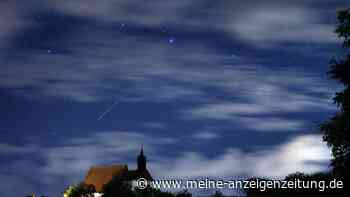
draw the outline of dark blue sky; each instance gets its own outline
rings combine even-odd
[[[93,165],[120,163],[126,163],[133,169],[140,146],[144,144],[150,170],[155,177],[201,177],[232,178],[256,176],[281,177],[296,171],[314,172],[327,170],[330,157],[329,149],[323,144],[317,125],[335,113],[336,108],[331,99],[338,86],[327,78],[328,64],[331,58],[342,56],[341,43],[333,32],[337,23],[336,11],[348,6],[345,0],[252,1],[204,0],[149,1],[131,0],[72,0],[64,3],[55,0],[41,1],[0,1],[0,120],[0,188],[5,197],[23,196],[34,192],[51,196],[60,196],[68,185],[82,181],[88,168]]]

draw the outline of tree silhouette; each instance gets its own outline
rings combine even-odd
[[[64,196],[67,197],[88,197],[93,196],[93,195],[96,191],[94,186],[92,185],[87,185],[84,183],[79,183],[81,184],[73,185],[69,186],[64,193]]]
[[[344,59],[338,60],[333,59],[330,66],[330,70],[328,73],[331,78],[338,81],[344,85],[344,89],[336,94],[334,101],[337,105],[339,109],[336,115],[329,120],[320,125],[320,128],[323,133],[323,138],[331,148],[333,157],[332,161],[332,165],[334,169],[334,174],[338,177],[342,178],[345,182],[344,185],[347,185],[349,181],[350,153],[350,52]],[[349,49],[350,45],[350,8],[342,11],[338,12],[338,16],[339,24],[335,32],[344,40],[343,45],[343,49]]]
[[[103,186],[103,192],[101,193],[104,193],[103,197],[136,197],[135,192],[132,191],[131,184],[127,182],[122,180],[121,177],[114,177],[110,182]]]

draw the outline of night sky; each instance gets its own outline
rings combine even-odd
[[[148,168],[154,177],[185,177],[190,178],[207,177],[229,179],[255,176],[280,178],[297,171],[309,173],[329,170],[330,151],[323,142],[317,125],[332,116],[337,109],[332,101],[335,91],[341,87],[327,77],[329,61],[334,57],[342,57],[341,42],[333,32],[337,24],[336,12],[348,6],[347,0],[267,0],[263,1],[243,0],[72,0],[66,1],[50,0],[0,0],[0,186],[1,196],[12,197],[24,196],[33,193],[55,197],[61,196],[68,185],[83,181],[89,167],[95,165],[126,163],[130,169],[136,168],[136,157],[143,143],[148,161]]]

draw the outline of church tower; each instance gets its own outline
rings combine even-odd
[[[145,171],[146,169],[146,157],[144,155],[143,151],[143,147],[142,145],[140,153],[137,159],[137,170],[140,171]]]

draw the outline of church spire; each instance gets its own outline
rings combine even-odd
[[[140,155],[143,155],[143,144],[141,144],[141,148]]]
[[[137,170],[141,171],[146,170],[146,157],[144,156],[143,145],[144,144],[142,144],[140,153],[137,159]]]

